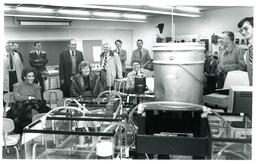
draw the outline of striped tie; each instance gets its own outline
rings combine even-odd
[[[249,63],[252,64],[253,62],[253,46],[251,46],[253,45],[249,46],[248,50],[249,48],[249,52],[248,57],[249,59]]]
[[[107,58],[107,54],[105,54],[104,57],[103,66],[103,70],[106,70]]]

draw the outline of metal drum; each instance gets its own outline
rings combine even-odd
[[[153,46],[154,58],[154,84],[155,88],[154,91],[156,100],[161,101],[174,101],[191,103],[198,104],[202,104],[203,90],[203,73],[205,56],[204,53],[205,47],[204,43],[158,43]]]

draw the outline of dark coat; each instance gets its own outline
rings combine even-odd
[[[36,50],[32,50],[34,51],[30,51],[29,56],[29,61],[31,66],[35,68],[35,69],[39,71],[46,70],[46,67],[45,66],[48,62],[47,53],[45,51],[41,51],[39,52],[41,53],[37,54]]]
[[[71,77],[71,89],[70,87],[71,92],[71,96],[73,97],[84,96],[88,96],[85,93],[85,82],[83,77],[82,74],[79,73]],[[89,78],[90,82],[89,82],[91,90],[91,96],[93,96],[94,97],[99,95],[103,90],[100,80],[100,76],[96,74],[90,74]]]
[[[71,55],[69,50],[66,50],[60,54],[59,61],[59,75],[60,81],[63,80],[64,80],[64,84],[65,85],[61,84],[61,89],[63,92],[65,97],[70,97],[71,78],[72,74],[72,66]],[[76,53],[76,72],[78,72],[78,66],[83,60],[83,55],[81,51],[76,50],[75,55]]]

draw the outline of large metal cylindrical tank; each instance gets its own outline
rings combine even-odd
[[[154,89],[156,100],[161,101],[174,101],[191,103],[198,104],[202,104],[203,89],[204,63],[205,57],[204,53],[205,47],[204,43],[158,43],[153,46],[154,58],[154,81],[155,89]]]

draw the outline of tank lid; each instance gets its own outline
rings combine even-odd
[[[174,50],[181,50],[179,51],[186,50],[205,50],[205,43],[200,43],[202,42],[198,43],[198,42],[193,43],[195,42],[191,43],[193,42],[189,43],[156,43],[153,47],[153,51],[157,51]]]

